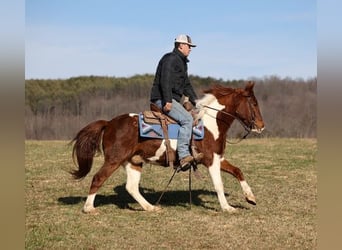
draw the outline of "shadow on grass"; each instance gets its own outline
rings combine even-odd
[[[130,195],[125,188],[125,184],[121,185],[116,187],[113,190],[115,194],[111,195],[106,195],[97,194],[95,199],[94,206],[97,207],[114,204],[121,209],[127,209],[138,210],[132,208],[129,204],[138,204]],[[200,206],[206,209],[213,210],[217,210],[218,203],[217,196],[216,192],[200,189],[202,190],[192,190],[191,195],[191,201],[193,206]],[[189,190],[179,191],[180,190],[175,191],[169,190],[164,193],[159,204],[164,207],[171,206],[177,206],[188,207],[190,204],[190,194]],[[161,191],[156,192],[154,189],[149,189],[141,187],[140,191],[144,198],[152,204],[156,203],[162,193]],[[74,205],[80,203],[86,202],[86,197],[74,196],[70,196],[68,197],[62,197],[58,198],[58,202],[64,205]],[[201,196],[213,196],[215,197],[214,201],[205,201],[201,199]],[[232,205],[233,207],[241,209],[248,209],[250,208],[240,205]],[[207,205],[211,203],[215,203],[212,207]],[[224,195],[229,196],[228,193]]]

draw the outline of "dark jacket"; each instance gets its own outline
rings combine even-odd
[[[167,102],[172,102],[172,98],[179,102],[183,95],[187,96],[192,104],[195,105],[195,100],[198,98],[189,80],[187,70],[187,64],[188,60],[176,47],[173,51],[164,55],[159,62],[156,72],[151,92],[150,100],[153,102],[157,100],[162,100],[163,105]]]

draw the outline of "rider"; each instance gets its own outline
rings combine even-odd
[[[187,67],[188,59],[192,47],[196,47],[196,45],[192,43],[191,38],[187,35],[181,34],[176,37],[173,51],[166,54],[160,59],[156,72],[152,88],[151,90],[150,101],[155,104],[168,115],[178,122],[180,126],[177,143],[177,151],[180,161],[180,166],[182,170],[187,170],[191,165],[194,159],[189,150],[192,131],[193,120],[192,116],[180,103],[181,99],[184,94],[195,107],[197,96],[188,77]]]

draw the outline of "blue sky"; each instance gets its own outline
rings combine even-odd
[[[190,53],[189,74],[228,80],[275,75],[282,77],[302,78],[315,77],[317,73],[317,53],[316,0],[240,0],[199,0],[195,1],[117,0],[26,0],[25,5],[25,79],[39,78],[44,79],[52,79],[91,75],[124,77],[147,73],[154,74],[158,62],[162,55],[172,50],[175,36],[182,33],[189,34],[197,45]]]

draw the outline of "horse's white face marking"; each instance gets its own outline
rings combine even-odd
[[[250,131],[255,132],[259,134],[263,132],[262,131],[266,128],[264,127],[260,129],[256,129],[254,128]]]
[[[158,160],[164,153],[166,151],[165,140],[163,140],[159,148],[156,150],[155,155],[149,158],[148,159],[148,160],[153,162]],[[172,149],[176,151],[177,147],[177,140],[175,139],[170,139],[170,144]]]

